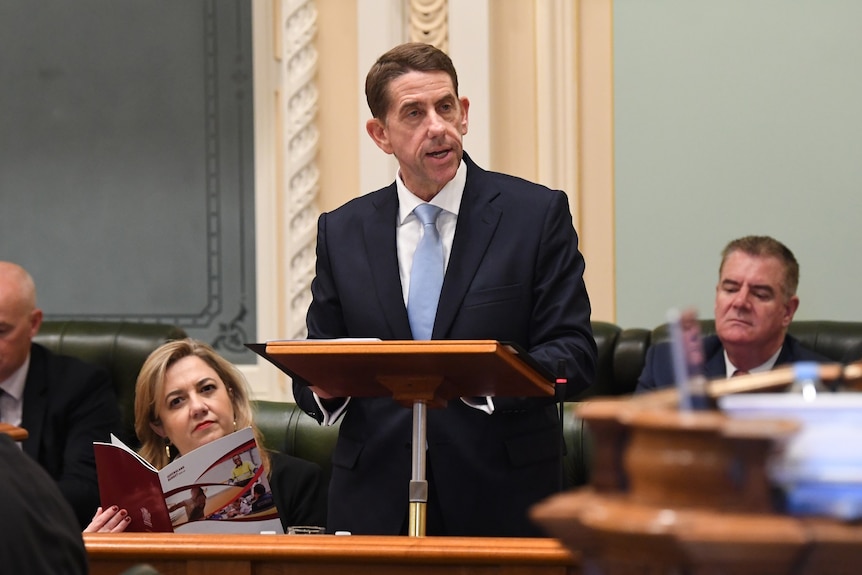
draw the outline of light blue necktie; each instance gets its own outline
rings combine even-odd
[[[413,211],[422,224],[424,231],[414,254],[409,287],[407,310],[412,333],[415,340],[427,340],[431,338],[440,293],[444,276],[444,263],[442,242],[436,226],[436,220],[442,208],[429,204],[420,204]]]

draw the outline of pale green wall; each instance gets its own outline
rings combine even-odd
[[[614,0],[615,160],[618,324],[651,327],[663,322],[668,307],[695,305],[703,318],[713,317],[713,298],[721,249],[728,240],[747,234],[771,234],[794,250],[801,267],[799,319],[840,319],[862,321],[862,71],[862,2],[849,0]]]

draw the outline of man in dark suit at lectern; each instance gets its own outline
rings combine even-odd
[[[457,74],[448,56],[430,45],[412,43],[396,47],[379,58],[366,77],[366,94],[372,117],[365,127],[379,148],[397,158],[400,168],[393,184],[354,200],[319,218],[316,269],[307,321],[309,338],[371,337],[385,340],[440,339],[468,340],[487,339],[516,342],[551,373],[567,378],[569,395],[588,388],[595,379],[596,348],[590,325],[590,305],[583,278],[584,264],[565,194],[512,176],[482,170],[462,151],[462,136],[467,133],[469,100],[458,95]],[[472,397],[448,402],[448,406],[427,412],[427,535],[534,536],[542,533],[528,518],[528,507],[560,489],[560,424],[553,398]],[[411,452],[412,412],[389,398],[319,398],[301,381],[294,381],[295,400],[309,414],[325,424],[344,416],[334,454],[327,529],[363,534],[397,534],[407,532]],[[437,239],[438,279],[412,276],[425,237]],[[430,307],[430,321],[424,326],[413,309],[414,292],[437,282],[442,284]],[[438,219],[420,223],[420,214],[429,203]]]

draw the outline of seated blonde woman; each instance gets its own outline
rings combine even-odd
[[[144,363],[136,383],[135,408],[135,431],[142,444],[138,453],[159,470],[174,458],[240,429],[252,426],[258,445],[263,445],[262,437],[253,422],[249,387],[242,373],[205,343],[192,339],[184,339],[165,343],[153,352]],[[320,467],[315,463],[281,453],[260,449],[261,461],[268,476],[275,501],[285,532],[290,525],[324,525],[325,517],[319,512],[317,504],[321,473]],[[85,532],[123,532],[130,522],[127,511],[116,506],[99,507]]]

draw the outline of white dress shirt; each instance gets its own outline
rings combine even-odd
[[[782,345],[775,354],[762,364],[749,370],[748,373],[759,373],[769,371],[773,368],[783,347]],[[731,378],[738,368],[732,364],[725,349],[724,356],[726,368],[726,377]]]
[[[6,380],[0,384],[0,421],[16,426],[20,427],[23,415],[23,396],[25,384],[30,362],[29,353],[21,367],[17,370]]]

